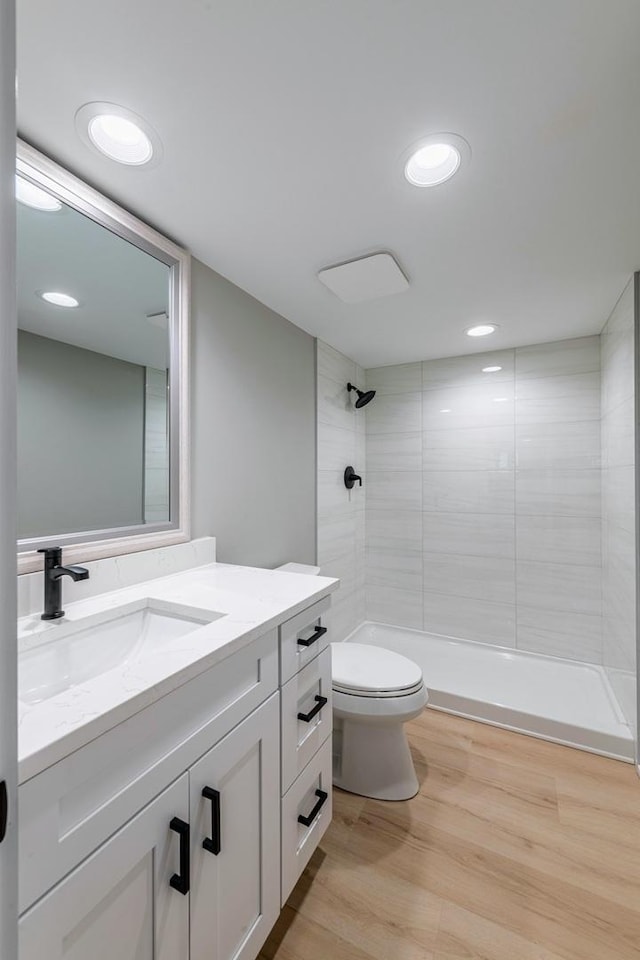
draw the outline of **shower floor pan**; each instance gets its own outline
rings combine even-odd
[[[429,707],[437,709],[625,761],[634,761],[633,738],[602,667],[492,645],[445,637],[415,630],[366,621],[347,637],[345,641],[370,644],[391,649],[410,658],[421,666],[429,693]]]

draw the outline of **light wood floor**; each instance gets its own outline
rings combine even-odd
[[[261,960],[640,960],[640,782],[632,766],[429,710],[408,729],[421,788],[417,797],[405,803],[384,803],[334,791],[334,819],[261,954]]]

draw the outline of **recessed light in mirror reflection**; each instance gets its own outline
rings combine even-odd
[[[50,212],[56,212],[62,209],[62,203],[56,198],[38,186],[16,174],[15,183],[15,187],[16,199],[22,204],[41,211]]]
[[[72,296],[62,292],[54,291],[49,291],[41,294],[41,298],[50,304],[66,308],[75,308],[79,306],[79,301]]]
[[[510,398],[506,397],[497,397],[492,399],[495,402],[505,402]]]
[[[503,369],[502,368],[501,366],[495,365],[497,366],[489,366],[482,368],[482,372],[489,373],[497,372]]]
[[[450,413],[452,409],[448,408],[444,408],[439,411],[441,413]]]

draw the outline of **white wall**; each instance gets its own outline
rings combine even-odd
[[[199,262],[193,261],[192,288],[192,536],[215,535],[219,561],[269,567],[288,561],[314,563],[316,554],[315,347],[313,338]]]
[[[9,788],[9,826],[7,836],[0,846],[0,957],[4,960],[17,960],[17,827],[16,812],[17,736],[16,732],[17,706],[16,681],[16,557],[15,552],[16,462],[16,317],[15,294],[15,196],[14,192],[15,150],[15,14],[13,0],[1,0],[0,5],[0,366],[0,558],[0,780],[6,780]]]
[[[602,661],[600,523],[600,410],[599,337],[592,337],[513,350],[367,370],[367,387],[377,389],[377,396],[367,409],[366,617],[443,634],[598,663]],[[498,373],[482,373],[483,366],[500,365]]]
[[[144,412],[145,367],[20,330],[18,338],[18,475],[19,479],[18,530],[20,539],[139,524],[143,522]]]
[[[605,327],[601,338],[602,374],[602,434],[603,456],[602,516],[603,568],[604,665],[629,724],[635,728],[636,722],[636,563],[635,520],[635,400],[634,377],[634,281],[630,280]]]
[[[363,388],[364,371],[348,358],[318,340],[317,349],[318,485],[318,561],[323,575],[339,577],[342,585],[332,598],[332,631],[334,640],[340,641],[364,619],[364,600],[365,550],[364,535],[365,515],[364,508],[366,487],[355,486],[350,490],[346,489],[343,479],[345,468],[350,464],[358,474],[363,475],[365,470],[365,421],[370,405],[359,410],[354,407],[355,394],[347,392],[346,386],[349,381]]]

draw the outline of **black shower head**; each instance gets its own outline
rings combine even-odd
[[[358,398],[355,403],[355,407],[359,409],[367,405],[374,397],[376,392],[375,390],[363,391],[359,390],[355,385],[348,383],[347,388],[350,393],[354,389],[358,396]]]

